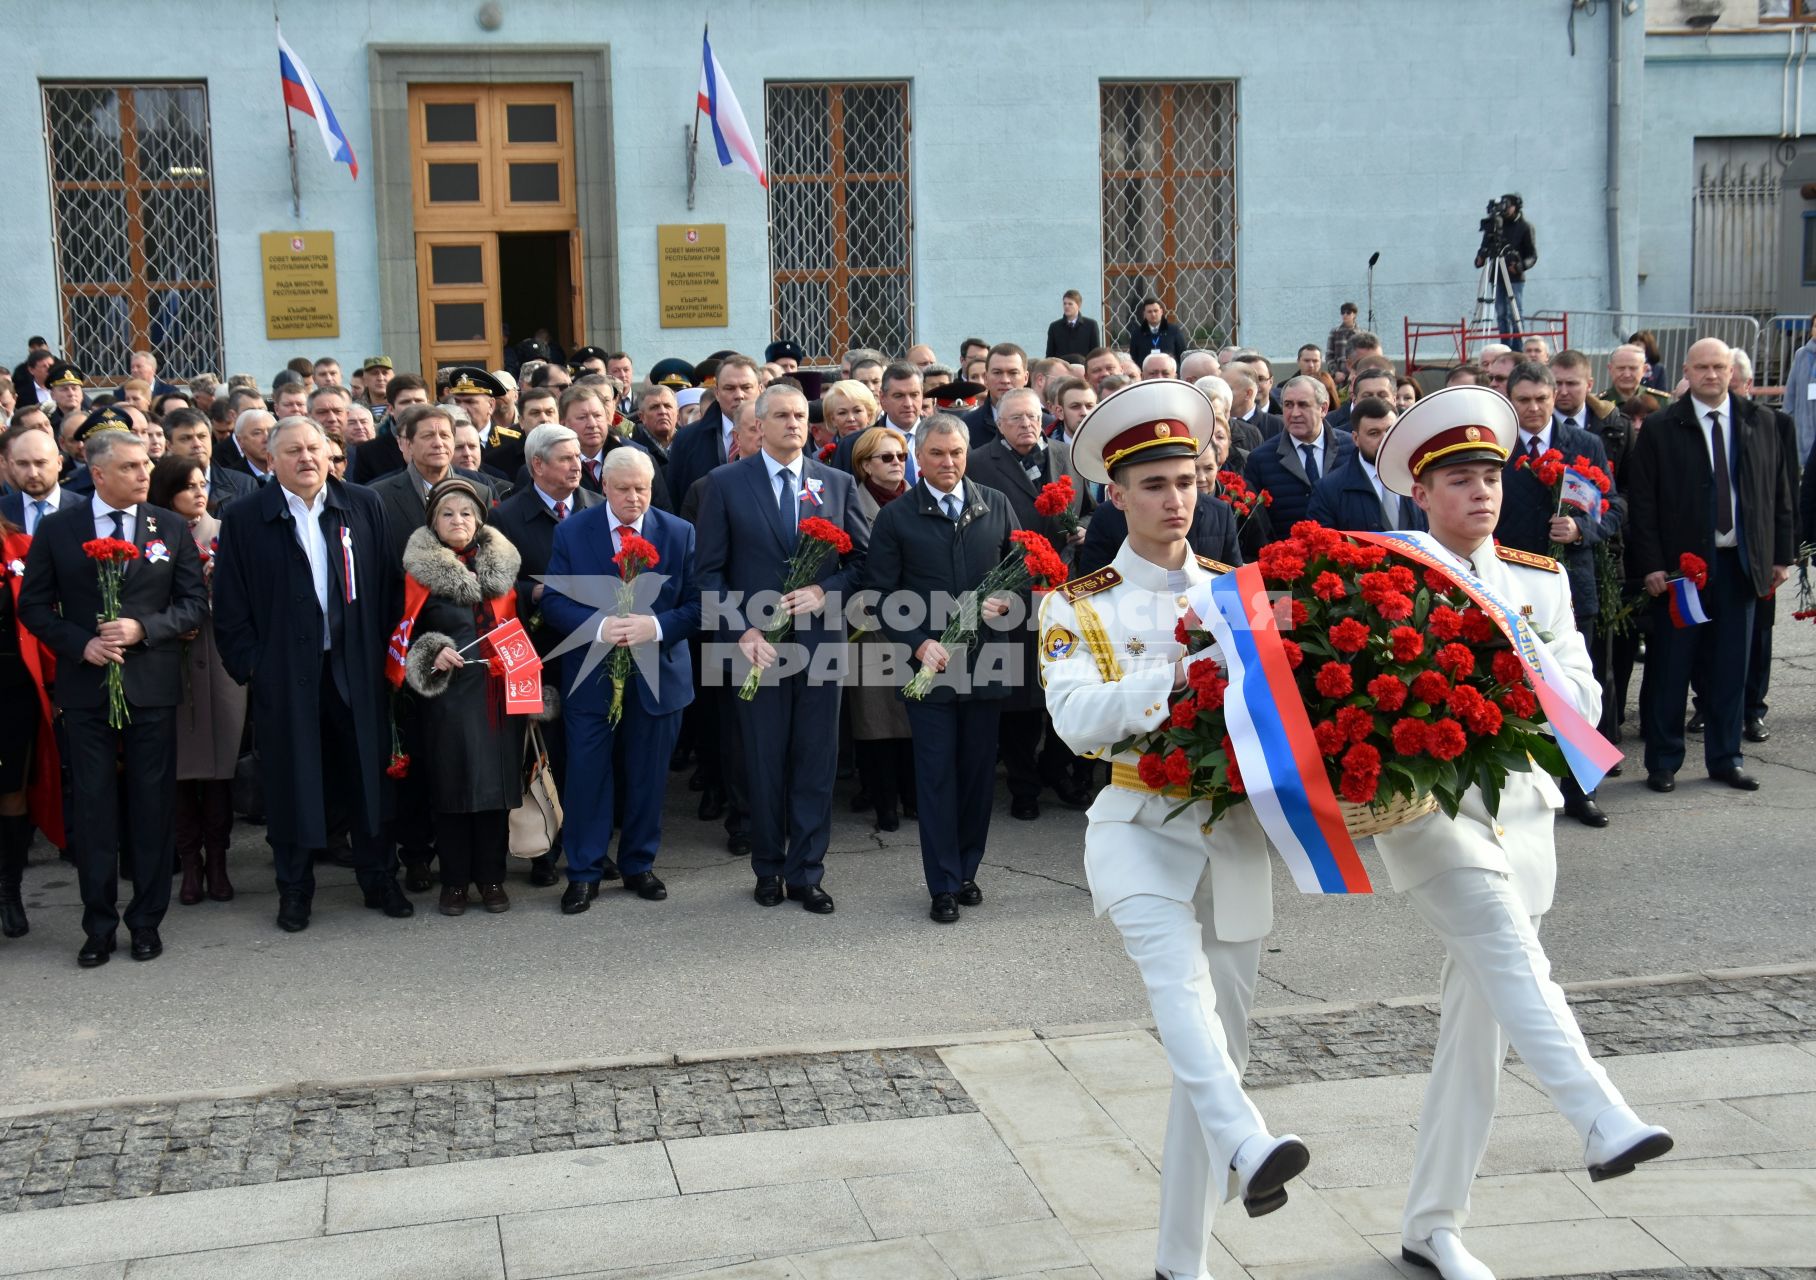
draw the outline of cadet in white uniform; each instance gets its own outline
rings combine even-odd
[[[1186,541],[1196,499],[1194,458],[1209,442],[1213,414],[1204,395],[1185,382],[1153,379],[1115,392],[1081,424],[1074,447],[1074,466],[1086,481],[1110,484],[1110,499],[1128,515],[1128,539],[1111,564],[1050,594],[1041,611],[1041,671],[1054,728],[1074,751],[1111,760],[1112,779],[1089,811],[1084,862],[1096,912],[1110,914],[1144,980],[1174,1078],[1163,1160],[1157,1274],[1169,1280],[1202,1280],[1215,1204],[1239,1193],[1252,1217],[1285,1204],[1284,1184],[1307,1166],[1308,1150],[1294,1135],[1273,1138],[1241,1085],[1260,950],[1272,923],[1270,870],[1264,837],[1248,805],[1238,805],[1206,833],[1209,806],[1201,802],[1168,822],[1181,797],[1145,786],[1137,772],[1138,752],[1112,753],[1113,744],[1166,722],[1170,694],[1185,684],[1183,650],[1174,637],[1189,588],[1228,567],[1194,557]]]
[[[1444,943],[1440,1031],[1418,1131],[1415,1165],[1402,1225],[1402,1257],[1452,1280],[1494,1280],[1462,1244],[1472,1181],[1488,1142],[1502,1067],[1510,1041],[1560,1111],[1581,1133],[1592,1179],[1618,1176],[1672,1148],[1667,1131],[1641,1123],[1591,1056],[1537,937],[1539,920],[1551,905],[1556,876],[1554,812],[1563,802],[1554,780],[1537,768],[1507,777],[1497,815],[1491,816],[1479,787],[1469,789],[1454,820],[1439,811],[1375,837],[1395,889],[1405,894]],[[1411,536],[1459,577],[1472,576],[1521,616],[1563,670],[1565,694],[1592,725],[1599,718],[1600,690],[1574,620],[1567,577],[1546,557],[1495,546],[1491,538],[1500,512],[1502,469],[1515,439],[1516,412],[1504,397],[1487,387],[1458,386],[1420,400],[1389,430],[1376,459],[1386,488],[1412,497],[1429,516],[1430,533]]]

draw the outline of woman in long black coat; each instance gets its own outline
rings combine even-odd
[[[520,554],[502,534],[486,525],[487,505],[470,482],[455,476],[436,485],[428,497],[428,525],[411,535],[402,558],[405,577],[428,591],[416,615],[405,666],[407,685],[419,696],[420,762],[433,811],[441,880],[440,911],[455,916],[466,910],[468,884],[477,883],[485,910],[500,913],[510,906],[503,884],[508,848],[508,812],[522,803],[525,716],[506,715],[502,676],[493,674],[475,642],[514,613]],[[406,583],[406,609],[418,594]]]

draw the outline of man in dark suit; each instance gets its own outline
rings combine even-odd
[[[135,889],[124,913],[134,960],[153,960],[163,951],[158,929],[168,904],[174,847],[171,806],[175,788],[176,706],[182,697],[182,638],[206,620],[209,605],[199,556],[182,516],[146,503],[151,463],[142,438],[118,428],[98,432],[88,441],[88,458],[96,489],[91,502],[46,514],[39,523],[27,557],[18,603],[18,621],[59,658],[53,700],[62,713],[73,794],[80,798],[72,839],[82,899],[85,940],[77,959],[82,968],[105,965],[115,947],[119,867],[124,853]],[[98,564],[86,556],[82,544],[97,538],[118,538],[138,547],[138,557],[127,563],[119,586],[119,620],[96,623],[103,610]],[[127,708],[124,723],[112,724],[106,669],[118,664]],[[131,822],[121,829],[122,801]]]
[[[1128,353],[1138,367],[1152,353],[1158,351],[1171,355],[1177,364],[1191,345],[1183,329],[1167,315],[1165,307],[1158,298],[1151,295],[1143,299],[1136,318],[1130,325],[1126,336]]]
[[[1391,368],[1368,368],[1353,379],[1353,389],[1349,401],[1329,414],[1326,425],[1345,430],[1351,430],[1351,417],[1355,407],[1361,400],[1369,398],[1381,398],[1392,404],[1396,402],[1396,378]]]
[[[1251,453],[1264,442],[1280,434],[1284,425],[1282,418],[1268,411],[1264,404],[1259,403],[1259,385],[1249,365],[1233,360],[1221,376],[1231,389],[1230,426],[1233,443]]]
[[[1085,356],[1100,345],[1100,330],[1096,321],[1082,316],[1082,295],[1077,289],[1068,289],[1062,297],[1062,317],[1049,324],[1044,355],[1082,362]]]
[[[950,415],[934,414],[920,425],[916,446],[921,482],[880,511],[873,526],[865,585],[887,601],[919,602],[915,611],[885,607],[880,614],[884,634],[910,652],[914,669],[929,668],[940,675],[925,698],[905,700],[912,732],[921,851],[933,921],[956,923],[961,905],[977,906],[983,898],[975,879],[989,834],[1001,703],[1015,680],[1036,678],[1032,672],[1016,672],[1020,645],[994,631],[989,620],[1007,612],[1007,601],[985,602],[978,644],[969,652],[949,653],[938,639],[948,618],[934,610],[936,600],[956,600],[975,588],[1013,546],[1009,535],[1019,527],[1006,496],[966,477],[968,428]]]
[[[491,483],[483,474],[454,467],[454,420],[446,408],[439,405],[420,405],[403,410],[395,423],[398,440],[407,462],[403,469],[380,477],[368,487],[382,500],[393,553],[399,565],[411,533],[427,524],[425,501],[432,486],[451,475],[458,475],[473,483],[489,506],[495,499]]]
[[[381,477],[403,469],[406,465],[403,453],[396,437],[396,418],[406,408],[430,403],[430,395],[423,379],[413,374],[405,373],[389,377],[381,406],[384,411],[374,438],[354,447],[346,476],[351,482],[369,485]]]
[[[1011,390],[1028,386],[1028,363],[1025,351],[1015,343],[999,343],[989,349],[986,359],[984,378],[986,394],[983,400],[962,418],[970,432],[970,449],[977,450],[997,437],[998,431],[995,420],[998,406],[1003,396]]]
[[[676,508],[664,478],[665,467],[654,465],[655,460],[643,447],[616,433],[618,417],[610,387],[578,382],[562,395],[560,406],[562,424],[575,432],[580,448],[581,486],[596,493],[602,492],[605,458],[618,449],[635,449],[652,457],[652,505],[671,514]],[[527,480],[527,470],[520,473],[520,479]]]
[[[678,424],[678,408],[674,393],[669,387],[659,384],[645,386],[636,403],[636,424],[629,439],[649,453],[658,473],[665,475],[669,459],[669,448],[673,444]],[[678,504],[686,495],[672,490],[668,491],[672,500]]]
[[[223,667],[249,689],[250,710],[258,729],[259,764],[279,902],[275,923],[287,933],[308,928],[315,889],[314,856],[343,823],[350,834],[354,868],[366,907],[400,919],[414,913],[397,882],[394,849],[384,832],[386,771],[391,752],[386,652],[401,611],[401,575],[379,498],[368,489],[332,478],[326,437],[314,420],[294,415],[279,422],[268,442],[274,481],[224,511],[213,582],[214,627]]]
[[[1056,441],[1041,443],[1041,406],[1035,391],[1026,388],[1009,391],[998,408],[998,438],[968,456],[966,477],[1006,495],[1020,527],[1045,535],[1069,563],[1085,537],[1082,528],[1069,539],[1061,534],[1059,517],[1042,516],[1034,505],[1043,486],[1069,476],[1075,489],[1070,514],[1081,519],[1086,510],[1085,483],[1072,472],[1069,445]],[[1076,756],[1052,733],[1039,680],[1027,679],[1012,689],[1003,703],[999,729],[999,744],[1011,798],[1011,817],[1030,821],[1040,815],[1039,797],[1044,784],[1052,788],[1063,804],[1076,808],[1089,801],[1073,775]],[[1025,672],[1034,672],[1039,664],[1032,617],[1019,632]]]
[[[609,853],[614,823],[622,830],[617,857],[623,888],[649,901],[666,899],[666,887],[654,872],[669,765],[682,712],[693,698],[689,637],[699,628],[701,608],[693,526],[650,505],[653,464],[640,449],[614,451],[605,467],[605,502],[562,522],[555,535],[541,612],[568,649],[560,677],[569,757],[563,836],[569,883],[560,903],[563,914],[583,913],[595,897]],[[643,570],[649,577],[628,617],[617,614],[615,602],[621,528],[654,545],[659,562]],[[617,725],[611,721],[612,681],[603,668],[612,648],[628,646],[634,659]]]
[[[1376,453],[1396,418],[1391,401],[1371,396],[1359,402],[1352,417],[1354,452],[1317,483],[1305,517],[1333,529],[1372,532],[1428,529],[1425,514],[1411,499],[1391,492],[1382,484],[1375,467]]]
[[[1549,450],[1558,450],[1567,466],[1582,456],[1606,475],[1607,461],[1600,437],[1559,420],[1555,413],[1555,378],[1549,366],[1521,361],[1510,374],[1507,393],[1516,410],[1519,426],[1515,448],[1503,470],[1503,501],[1495,535],[1499,543],[1538,555],[1551,555],[1553,547],[1562,546],[1561,565],[1567,577],[1577,629],[1585,638],[1594,636],[1600,605],[1595,547],[1618,532],[1625,506],[1618,506],[1618,495],[1610,490],[1608,512],[1599,512],[1600,494],[1592,499],[1595,510],[1560,509],[1551,487],[1541,482],[1533,468]],[[1568,772],[1558,780],[1564,796],[1566,814],[1595,829],[1609,824],[1592,791],[1586,794]]]
[[[21,529],[29,536],[34,535],[41,520],[57,510],[87,505],[87,498],[59,484],[61,456],[49,431],[31,423],[16,420],[0,436],[0,453],[10,466],[13,490],[0,497],[0,516]]]
[[[580,488],[579,446],[573,432],[559,425],[547,424],[530,430],[523,443],[532,482],[517,489],[493,511],[490,522],[518,551],[521,561],[517,590],[517,613],[525,623],[538,654],[546,658],[559,642],[553,628],[539,612],[546,588],[539,579],[547,573],[557,528],[572,515],[604,501],[599,495]],[[567,756],[564,720],[558,715],[541,726],[558,795],[566,796]],[[551,851],[532,860],[529,878],[534,886],[554,885],[557,879],[555,866],[560,854],[559,836]],[[612,865],[608,878],[616,878],[616,868]]]
[[[42,338],[33,338],[26,359],[15,368],[12,375],[17,406],[41,403],[50,407],[52,400],[48,385],[49,371],[55,362],[55,355]]]
[[[1693,677],[1706,700],[1704,754],[1709,776],[1741,790],[1755,790],[1759,782],[1742,768],[1741,733],[1752,608],[1787,579],[1795,552],[1793,498],[1774,420],[1761,406],[1729,394],[1730,351],[1720,339],[1706,338],[1692,344],[1683,365],[1691,393],[1650,417],[1636,437],[1624,480],[1629,509],[1627,559],[1629,576],[1642,579],[1652,597],[1665,594],[1685,552],[1705,560],[1709,578],[1700,595],[1708,623],[1678,629],[1661,601],[1655,599],[1641,695],[1649,787],[1670,792],[1684,757],[1683,728],[1687,693]]]
[[[1243,468],[1244,479],[1257,494],[1265,488],[1273,498],[1267,515],[1276,538],[1287,537],[1292,525],[1306,516],[1315,484],[1355,453],[1350,434],[1325,426],[1328,394],[1321,381],[1300,375],[1289,380],[1282,389],[1285,429],[1252,452]]]
[[[170,411],[164,421],[168,454],[191,457],[203,466],[208,490],[207,504],[210,514],[217,515],[233,500],[257,491],[258,485],[247,473],[218,466],[212,460],[214,440],[208,415],[197,409],[184,407]]]
[[[747,356],[734,354],[722,360],[715,376],[713,400],[699,420],[679,430],[673,438],[664,477],[670,493],[677,502],[684,499],[694,482],[725,462],[739,406],[757,395],[760,382],[758,365]]]
[[[698,566],[702,591],[720,621],[715,633],[722,649],[732,640],[748,665],[777,673],[765,676],[751,700],[735,700],[742,740],[757,748],[744,754],[751,811],[752,865],[757,903],[771,907],[787,897],[815,914],[829,914],[835,905],[822,886],[838,755],[840,676],[845,654],[844,604],[859,584],[868,540],[868,523],[857,510],[855,481],[848,475],[803,455],[809,436],[807,397],[791,385],[775,385],[760,394],[755,405],[764,440],[760,451],[712,472],[703,491],[698,522]],[[853,544],[848,555],[828,555],[813,583],[783,593],[774,608],[793,619],[791,633],[777,646],[764,634],[769,620],[745,612],[741,603],[785,588],[789,562],[799,547],[801,519],[822,518],[842,528]],[[709,680],[725,678],[727,663],[715,659],[705,664]]]
[[[1776,597],[1763,599],[1756,604],[1749,648],[1742,736],[1746,741],[1760,743],[1770,738],[1766,720],[1776,614]],[[1780,460],[1786,471],[1795,510],[1799,499],[1799,473],[1801,460],[1798,455],[1796,422],[1792,414],[1761,405],[1760,409],[1773,419],[1778,431]],[[1753,363],[1747,352],[1735,347],[1730,385],[1734,398],[1752,398],[1755,393]],[[1794,545],[1800,545],[1809,535],[1798,520],[1799,529],[1794,530]]]

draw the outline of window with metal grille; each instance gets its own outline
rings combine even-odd
[[[223,371],[207,90],[202,84],[44,84],[45,138],[53,193],[54,247],[60,290],[62,346],[69,360],[91,382],[124,379],[132,350],[148,349],[159,357],[161,377],[178,381],[201,371]]]
[[[1228,80],[1174,83],[1103,82],[1100,86],[1102,195],[1103,301],[1106,341],[1120,346],[1144,296],[1158,297],[1195,346],[1214,347],[1236,340],[1239,320],[1235,263],[1237,224],[1235,175],[1236,85]]]
[[[894,81],[841,84],[769,83],[765,90],[773,336],[799,342],[810,364],[835,363],[850,347],[873,347],[894,355],[913,342],[908,82]]]

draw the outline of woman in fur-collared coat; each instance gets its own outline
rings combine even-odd
[[[427,779],[441,875],[440,911],[455,916],[466,910],[468,884],[477,884],[485,910],[506,911],[510,903],[503,886],[508,848],[508,812],[522,802],[525,717],[505,713],[502,679],[492,673],[474,641],[514,615],[519,553],[502,534],[486,526],[487,506],[471,482],[454,476],[434,486],[427,499],[428,525],[410,535],[403,558],[404,571],[423,591],[406,586],[406,608],[418,602],[403,675],[419,698],[420,760],[411,763]]]

